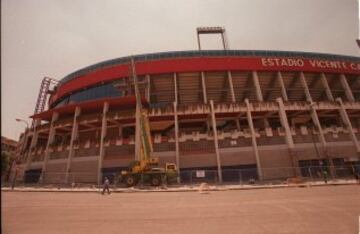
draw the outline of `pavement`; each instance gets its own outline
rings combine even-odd
[[[359,183],[355,180],[331,180],[326,183],[322,181],[308,182],[293,184],[295,183],[287,184],[265,184],[261,185],[257,184],[252,185],[246,184],[216,184],[218,185],[205,184],[205,187],[201,187],[202,184],[186,185],[177,185],[162,187],[154,187],[150,186],[125,188],[111,188],[111,192],[122,193],[145,192],[192,192],[201,190],[208,191],[215,191],[238,190],[261,189],[272,189],[279,188],[300,187],[324,186],[337,185],[351,185]],[[45,187],[18,186],[13,189],[9,187],[2,187],[1,190],[5,192],[10,192],[14,191],[21,192],[98,192],[102,190],[102,188],[97,188],[94,186],[89,186],[85,187],[80,185],[81,186],[67,187],[60,187],[53,185],[43,186]]]
[[[252,233],[256,234],[265,233],[307,233],[328,234],[334,233],[351,234],[359,232],[360,197],[360,185],[341,185],[336,186],[326,186],[322,185],[291,187],[261,189],[206,191],[206,193],[192,192],[160,192],[112,193],[108,195],[92,192],[83,193],[79,192],[21,192],[19,188],[12,192],[2,191],[2,233],[40,234],[45,233],[74,233],[78,234],[105,233],[124,233],[128,234],[145,233],[163,234],[168,233],[206,234],[219,233]]]

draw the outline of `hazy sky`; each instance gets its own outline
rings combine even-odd
[[[359,30],[357,0],[184,0],[180,1],[158,0],[36,0],[1,0],[1,52],[2,60],[1,113],[2,135],[16,140],[26,124],[16,122],[15,117],[31,121],[28,117],[33,113],[41,81],[45,75],[58,79],[78,69],[105,60],[135,54],[166,51],[191,50],[197,49],[195,29],[199,26],[225,26],[230,49],[286,50],[330,53],[359,56],[359,50],[355,43]],[[206,49],[220,49],[220,37],[202,36],[202,46]]]

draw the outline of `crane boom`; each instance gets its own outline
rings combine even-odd
[[[136,157],[138,158],[140,162],[149,160],[153,150],[151,136],[150,131],[149,122],[146,110],[143,109],[141,96],[138,84],[134,59],[131,57],[131,75],[133,79],[135,95],[136,99],[136,132],[135,130],[136,135],[135,138],[137,139],[136,143],[139,144],[135,146],[138,148]]]
[[[155,186],[159,186],[165,181],[170,182],[178,176],[176,166],[174,163],[165,163],[165,167],[159,167],[159,158],[152,157],[153,148],[152,144],[150,128],[147,110],[143,108],[142,101],[137,79],[134,59],[131,57],[130,71],[129,78],[133,77],[134,88],[136,100],[136,109],[135,144],[135,161],[131,162],[129,170],[122,170],[120,180],[125,182],[127,186],[134,186],[141,180],[150,181],[151,185]]]

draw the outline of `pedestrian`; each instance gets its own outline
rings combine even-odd
[[[106,176],[104,179],[104,181],[102,193],[104,195],[106,189],[109,195],[110,193],[109,187],[110,183],[109,180]]]
[[[327,185],[327,177],[328,175],[327,170],[323,170],[324,183],[325,182]]]
[[[19,170],[19,166],[17,165],[16,164],[15,173],[13,177],[11,188],[13,190],[14,189],[16,184],[16,180]]]

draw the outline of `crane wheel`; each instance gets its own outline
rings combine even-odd
[[[125,178],[125,182],[128,187],[131,187],[135,185],[136,184],[136,180],[134,176],[130,175]]]
[[[151,179],[151,185],[154,186],[159,186],[161,183],[161,178],[158,176],[153,176]]]

